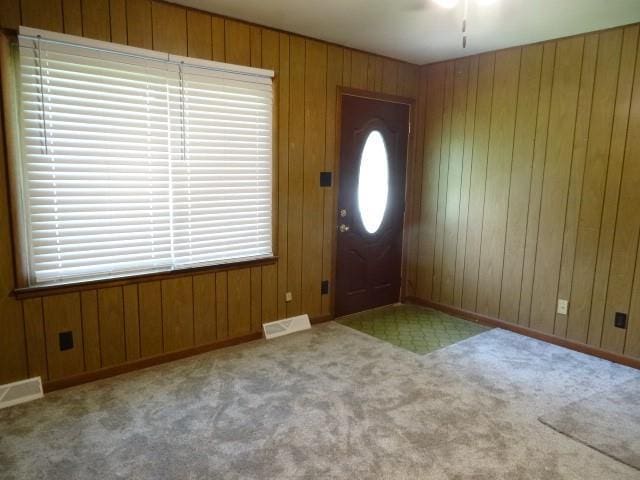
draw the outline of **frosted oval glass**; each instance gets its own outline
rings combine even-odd
[[[379,131],[373,130],[367,137],[361,154],[358,184],[358,206],[363,225],[367,232],[373,234],[380,228],[387,207],[388,197],[388,156],[383,137]]]

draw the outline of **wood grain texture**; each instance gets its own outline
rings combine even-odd
[[[452,61],[422,67],[423,96],[419,96],[425,124],[422,175],[413,181],[421,185],[418,252],[410,252],[409,261],[414,261],[418,297],[464,309],[611,352],[638,358],[640,354],[640,297],[639,250],[640,238],[638,137],[640,103],[639,48],[640,28],[638,24],[466,58],[469,70],[466,105],[459,96],[463,84],[457,85],[458,63],[453,80],[446,73]],[[627,329],[616,328],[613,322],[616,311],[630,314]],[[557,299],[570,299],[569,315],[556,314]],[[469,123],[470,95],[474,95],[474,121]],[[478,66],[477,82],[471,77],[474,61]],[[470,170],[465,169],[465,155],[471,155]],[[453,101],[449,104],[450,83],[453,87]],[[463,129],[463,110],[467,110]]]
[[[40,297],[23,301],[23,310],[25,329],[26,350],[28,361],[28,373],[29,377],[41,376],[43,382],[48,380],[48,371],[46,347],[42,300]]]
[[[192,10],[187,10],[187,51],[189,57],[199,58],[211,60],[213,51],[212,36],[213,31],[212,26],[211,15],[206,13]]]
[[[64,33],[73,35],[82,36],[83,34],[83,23],[82,8],[83,0],[62,0],[63,16],[63,23]]]
[[[98,306],[99,322],[100,340],[101,362],[103,367],[115,365],[126,361],[125,330],[123,292],[121,287],[114,287],[112,288],[102,289],[98,290]]]
[[[241,273],[230,271],[165,278],[143,278],[136,282],[71,289],[43,302],[43,325],[47,314],[54,315],[51,302],[67,302],[77,350],[79,337],[83,350],[72,363],[68,352],[46,351],[46,367],[53,382],[76,373],[114,370],[125,363],[138,362],[182,349],[245,338],[243,332],[260,330],[261,323],[304,312],[313,316],[331,315],[333,292],[321,296],[320,282],[326,279],[333,283],[334,260],[335,188],[319,188],[319,172],[337,170],[337,88],[344,85],[414,97],[418,91],[418,68],[402,62],[261,27],[158,0],[26,0],[14,2],[1,1],[3,26],[14,27],[21,24],[193,57],[274,69],[274,249],[279,258],[277,264],[251,268]],[[0,256],[0,315],[11,320],[0,323],[0,381],[24,378],[42,362],[42,349],[38,346],[37,329],[26,329],[22,302],[9,297],[14,279],[12,255]],[[0,244],[6,252],[11,249],[7,219],[0,205]],[[46,343],[55,342],[66,321],[56,320],[44,332]],[[0,194],[6,195],[4,159],[0,169]],[[293,302],[285,303],[286,291],[293,292]],[[26,307],[31,319],[37,309]],[[36,304],[38,297],[24,300]]]
[[[138,285],[128,285],[123,287],[123,306],[125,330],[125,336],[126,358],[127,361],[135,360],[139,359],[141,355],[140,348],[140,333],[139,310],[138,289]]]
[[[153,49],[159,51],[186,56],[188,53],[186,8],[158,1],[152,1],[152,23]]]
[[[89,290],[81,293],[81,303],[82,325],[83,340],[85,367],[87,371],[97,370],[102,367],[100,340],[100,329],[98,307],[98,298],[96,290]]]
[[[139,300],[141,352],[142,357],[157,355],[163,352],[163,333],[162,310],[162,302],[161,281],[140,283],[138,287]]]
[[[194,275],[193,280],[194,316],[194,327],[195,345],[201,345],[211,343],[215,341],[217,336],[216,319],[216,298],[215,273],[201,275]]]
[[[78,293],[43,297],[43,309],[45,329],[48,371],[50,380],[55,380],[81,373],[85,370],[83,351],[82,325],[80,296]],[[59,334],[66,331],[71,332],[74,344],[72,349],[61,351],[59,345]]]
[[[64,32],[63,27],[64,23],[63,19],[62,0],[20,0],[21,22],[20,24],[25,26],[58,32]]]
[[[86,37],[107,41],[111,41],[111,29],[110,4],[109,0],[82,0],[82,35]]]
[[[120,44],[127,44],[127,27],[126,4],[126,0],[110,0],[110,27],[111,41]]]
[[[126,0],[127,43],[132,46],[149,49],[153,48],[152,17],[151,4],[151,0]]]
[[[192,276],[161,281],[162,299],[162,321],[163,343],[163,352],[169,352],[184,349],[194,345],[193,291]]]

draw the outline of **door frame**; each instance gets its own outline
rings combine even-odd
[[[414,170],[416,155],[416,137],[415,133],[416,117],[416,99],[402,96],[375,92],[342,86],[338,86],[336,100],[335,162],[333,173],[333,199],[332,220],[330,225],[332,229],[332,251],[330,287],[332,292],[330,302],[331,318],[335,318],[335,306],[336,296],[335,292],[337,263],[337,210],[340,185],[341,149],[342,114],[343,96],[352,96],[386,102],[408,105],[410,109],[409,116],[409,133],[407,142],[407,153],[405,173],[405,206],[402,233],[402,250],[401,269],[400,300],[405,298],[405,288],[407,263],[408,225],[413,215],[413,189],[409,181],[410,175]]]

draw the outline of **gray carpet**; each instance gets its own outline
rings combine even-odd
[[[541,424],[536,418],[587,395],[639,377],[640,372],[497,329],[482,334],[422,357],[335,323],[328,323],[304,332],[270,341],[258,341],[46,395],[43,400],[0,411],[0,477],[4,479],[365,479],[509,479],[639,480],[639,472]]]
[[[543,416],[540,420],[552,428],[599,451],[640,470],[640,379],[632,379],[609,390],[602,391],[570,404],[556,411]]]

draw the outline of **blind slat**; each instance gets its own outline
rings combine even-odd
[[[182,66],[171,58],[138,49],[132,54],[64,35],[62,41],[20,36],[20,71],[23,187],[32,284],[60,283],[259,257],[271,255],[272,227],[272,85],[262,77],[251,76],[244,67],[229,66],[222,72],[195,66]]]

